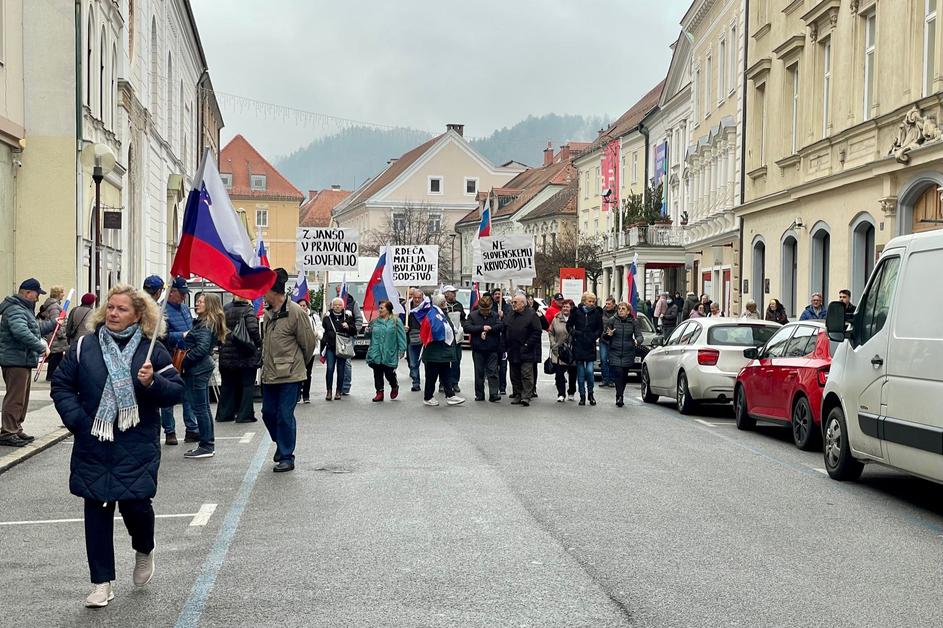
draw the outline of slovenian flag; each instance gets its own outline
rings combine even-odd
[[[306,279],[306,275],[304,271],[300,271],[296,283],[294,293],[292,300],[297,303],[303,300],[308,300],[309,292],[308,285]]]
[[[377,264],[366,286],[364,303],[362,308],[364,312],[373,312],[377,311],[382,301],[390,301],[393,305],[394,315],[404,313],[404,309],[399,300],[399,294],[393,283],[392,265],[387,262],[387,250],[385,246],[381,251]]]
[[[438,307],[431,305],[431,302],[426,301],[415,310],[413,312],[417,320],[420,320],[420,339],[423,346],[427,346],[430,342],[437,341],[444,341],[446,345],[453,345],[455,340],[454,333],[450,323],[443,312]]]
[[[183,219],[182,232],[170,271],[170,275],[188,278],[197,275],[214,283],[224,290],[249,299],[253,299],[267,292],[276,281],[276,274],[270,269],[263,266],[240,219],[233,208],[211,153],[207,150],[197,172],[192,189],[188,197]]]
[[[491,236],[491,211],[490,196],[485,202],[481,211],[481,219],[478,231],[478,238]]]
[[[638,294],[636,283],[637,263],[638,254],[636,253],[633,257],[627,278],[627,284],[628,293],[630,296],[630,305],[633,317],[637,316]]]
[[[346,279],[346,271],[343,275],[340,293],[339,295],[342,300],[343,298],[346,308],[347,299],[348,295],[348,291]]]

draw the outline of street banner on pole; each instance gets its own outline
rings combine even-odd
[[[358,230],[343,228],[312,228],[298,227],[296,238],[296,263],[299,269],[304,271],[315,270],[356,270],[358,266],[359,247],[358,242]]]
[[[393,282],[395,286],[433,286],[438,285],[438,269],[439,249],[438,245],[417,245],[415,246],[390,246],[386,249],[391,252]]]
[[[476,280],[495,283],[510,279],[521,280],[533,280],[536,276],[534,259],[535,255],[534,238],[530,235],[501,235],[503,236],[483,237],[475,240],[473,246],[474,271],[473,275]]]

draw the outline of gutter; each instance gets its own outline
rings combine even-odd
[[[744,26],[742,32],[744,50],[743,63],[743,81],[741,131],[741,163],[740,186],[740,206],[745,202],[745,196],[746,164],[747,114],[748,79],[747,74],[749,35],[749,0],[744,0]],[[739,223],[739,257],[738,261],[739,279],[736,292],[742,305],[744,257],[744,222],[741,216]],[[762,298],[756,303],[763,303]]]

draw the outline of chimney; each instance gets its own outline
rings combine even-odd
[[[394,158],[389,159],[387,163],[388,163],[388,166],[391,166],[399,159],[394,157]]]
[[[447,131],[455,131],[459,136],[463,136],[464,124],[450,123],[446,125]]]
[[[544,159],[543,164],[545,167],[551,165],[553,162],[554,153],[553,152],[552,143],[548,141],[547,147],[544,150]]]
[[[569,144],[561,145],[560,150],[558,154],[561,162],[569,162],[571,158],[570,148]]]
[[[337,191],[341,190],[341,185],[339,184],[332,184],[331,187],[332,190]]]
[[[318,193],[317,190],[309,190],[309,194],[308,199],[309,201],[314,198],[317,194]]]

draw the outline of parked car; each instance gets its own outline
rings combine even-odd
[[[790,424],[795,446],[806,451],[820,446],[822,393],[828,377],[831,360],[831,349],[824,323],[820,321],[805,321],[787,324],[777,331],[764,346],[758,349],[748,348],[742,352],[751,361],[739,372],[734,393],[734,407],[737,427],[742,430],[752,429],[758,419]]]
[[[654,325],[647,315],[639,312],[636,319],[643,335],[643,341],[641,346],[636,349],[635,364],[629,370],[631,374],[639,375],[641,371],[642,363],[645,357],[651,349],[655,340],[660,334],[656,329]],[[601,364],[597,342],[597,355],[594,370],[596,374],[601,374]]]
[[[829,304],[826,325],[830,337],[840,343],[834,353],[822,404],[825,469],[835,480],[855,480],[862,474],[865,463],[876,462],[943,484],[943,316],[943,294],[939,289],[939,274],[943,264],[943,230],[893,238],[887,245],[867,284],[851,322],[846,324],[844,305],[838,302]]]
[[[678,326],[667,340],[655,339],[654,347],[643,360],[641,376],[641,390],[643,401],[654,404],[660,395],[675,397],[679,412],[689,415],[697,403],[726,403],[732,400],[737,374],[749,360],[743,354],[744,348],[763,346],[781,327],[773,322],[718,317],[691,319]]]

